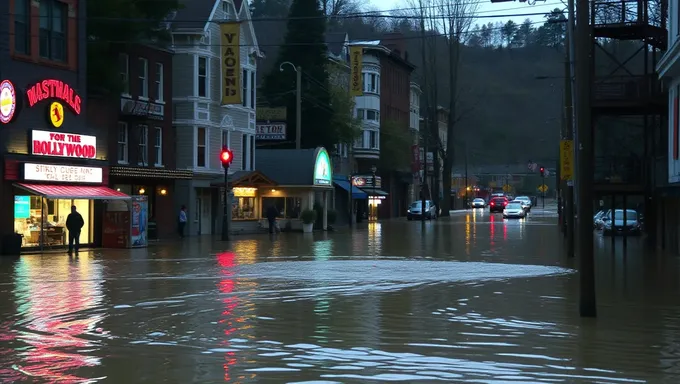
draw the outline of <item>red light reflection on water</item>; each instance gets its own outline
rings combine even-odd
[[[0,338],[8,338],[19,344],[15,350],[1,350],[1,354],[9,357],[14,373],[20,375],[13,380],[25,379],[32,377],[51,382],[68,383],[80,383],[91,379],[72,374],[86,367],[100,365],[100,358],[92,355],[90,350],[98,344],[79,336],[95,331],[96,324],[102,320],[103,315],[85,313],[101,301],[100,279],[92,274],[97,271],[85,259],[81,263],[44,265],[40,263],[23,262],[17,269],[15,296],[19,304],[18,312],[23,318],[20,322],[21,330],[16,330],[18,324],[6,324],[0,328]],[[44,282],[45,276],[53,276],[56,272],[61,282]],[[4,380],[14,375],[7,375],[7,369],[3,369],[0,374]]]
[[[234,273],[233,268],[236,265],[235,260],[235,254],[231,252],[224,252],[217,255],[218,264],[222,267],[221,272],[222,278],[218,284],[219,291],[226,296],[221,300],[225,307],[222,313],[222,317],[218,322],[224,326],[224,334],[227,338],[237,330],[234,324],[233,310],[238,307],[239,303],[237,296],[233,295],[235,284],[233,277]],[[225,352],[225,361],[223,365],[224,373],[224,381],[231,381],[230,370],[230,366],[236,364],[237,360],[234,352]],[[222,343],[225,347],[229,345],[228,339],[225,339]]]

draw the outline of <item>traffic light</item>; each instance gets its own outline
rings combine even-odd
[[[540,170],[540,175],[543,176],[544,176],[545,169],[543,168],[545,167],[540,167],[539,172]]]
[[[230,149],[225,146],[222,150],[220,154],[220,160],[224,168],[228,168],[230,165],[233,159],[233,153]]]

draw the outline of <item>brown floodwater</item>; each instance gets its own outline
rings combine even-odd
[[[564,258],[554,212],[535,209],[527,220],[504,220],[485,211],[457,212],[452,218],[429,222],[385,221],[356,230],[304,235],[299,233],[235,238],[229,245],[210,238],[195,238],[134,250],[95,250],[70,258],[64,254],[27,255],[17,259],[0,259],[0,382],[67,383],[100,382],[121,383],[362,383],[396,381],[413,383],[434,381],[470,383],[680,383],[680,288],[677,258],[643,251],[642,239],[616,239],[614,244],[596,234],[599,318],[582,320],[578,315],[578,277],[573,260]]]

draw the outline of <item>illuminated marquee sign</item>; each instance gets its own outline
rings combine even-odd
[[[103,183],[103,170],[99,167],[90,167],[44,164],[24,163],[24,180],[37,181],[60,182],[85,183]]]
[[[33,155],[74,158],[95,159],[97,154],[96,147],[96,137],[92,136],[68,133],[59,133],[46,131],[34,130],[30,132],[32,136],[31,143],[31,152]]]
[[[74,113],[79,115],[81,112],[81,106],[82,100],[75,90],[62,81],[53,79],[48,79],[37,83],[30,87],[26,92],[30,107],[34,107],[39,102],[49,99],[57,99],[62,101],[67,104]]]
[[[50,122],[55,128],[60,128],[64,121],[64,112],[63,105],[58,102],[52,102],[48,110],[48,118]]]
[[[13,84],[9,80],[5,80],[0,83],[0,122],[7,124],[11,122],[14,119],[17,108],[17,97],[15,88]]]

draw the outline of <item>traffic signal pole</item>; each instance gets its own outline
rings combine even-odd
[[[543,171],[542,173],[541,171],[542,185],[542,208],[545,209],[545,171]]]
[[[231,192],[228,181],[228,173],[230,164],[233,159],[233,153],[227,147],[223,147],[222,151],[220,155],[220,159],[224,169],[224,207],[222,223],[222,228],[221,241],[230,241],[231,202]]]

